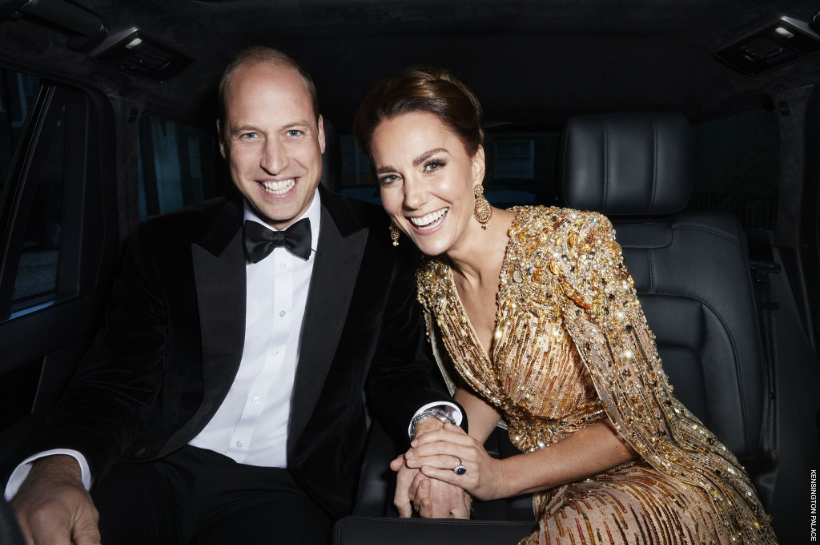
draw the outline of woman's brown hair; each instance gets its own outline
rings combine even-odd
[[[430,67],[411,67],[396,76],[377,85],[364,100],[359,109],[354,122],[353,129],[360,146],[370,156],[370,147],[373,135],[376,129],[382,122],[407,113],[425,112],[437,116],[462,142],[468,154],[473,156],[483,141],[483,131],[481,125],[482,112],[479,102],[470,90],[445,69]]]

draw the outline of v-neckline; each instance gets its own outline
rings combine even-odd
[[[483,345],[475,330],[463,304],[453,274],[453,269],[449,259],[447,259],[447,278],[453,293],[457,310],[464,318],[471,339],[483,359],[491,370],[494,366],[494,357],[499,339],[495,339],[502,313],[501,303],[498,299],[506,273],[512,245],[512,230],[516,225],[522,210],[520,209],[515,211],[513,219],[507,231],[507,241],[498,278],[498,288],[496,292],[496,303],[497,309],[493,328],[491,334],[491,346],[489,352]]]

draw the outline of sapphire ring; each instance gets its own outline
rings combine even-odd
[[[460,458],[456,457],[457,462],[456,464],[453,468],[453,472],[457,474],[458,475],[462,475],[466,473],[467,469],[460,459]]]

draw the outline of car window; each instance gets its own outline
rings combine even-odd
[[[776,222],[780,163],[779,128],[776,112],[762,109],[756,109],[702,123],[694,126],[695,158],[695,176],[692,195],[687,210],[710,211],[726,211],[735,215],[746,230],[759,229],[774,230]]]
[[[381,204],[378,185],[375,179],[371,174],[369,160],[359,146],[354,136],[350,134],[342,134],[339,139],[342,161],[342,172],[341,193],[347,197],[377,204]]]
[[[65,106],[63,106],[51,137],[51,141],[43,161],[38,178],[26,182],[36,184],[35,192],[24,236],[12,300],[14,304],[35,296],[53,292],[56,288],[60,253],[60,247],[63,218],[63,196],[65,181]]]
[[[0,199],[1,201],[5,190],[11,164],[24,123],[39,86],[39,78],[21,72],[0,68]]]
[[[139,212],[141,221],[216,196],[214,166],[216,157],[215,138],[206,131],[157,114],[148,114],[141,116],[138,145]]]
[[[518,205],[539,204],[553,205],[557,203],[557,193],[555,163],[560,136],[559,131],[509,132],[486,132],[484,144],[486,163],[484,184],[486,197],[493,205],[504,208]],[[369,160],[359,147],[353,135],[340,135],[340,144],[342,155],[342,194],[355,199],[380,204],[379,188],[371,174]]]
[[[3,120],[3,147],[0,164],[3,185],[0,212],[5,229],[2,233],[2,281],[0,285],[0,319],[18,316],[78,294],[78,266],[83,209],[81,202],[86,182],[88,165],[86,140],[90,126],[91,102],[86,93],[76,88],[4,69],[2,74]],[[66,205],[65,197],[73,194],[73,206]],[[67,246],[71,248],[67,254],[63,251]]]
[[[529,205],[540,204],[549,206],[557,204],[556,161],[560,135],[560,131],[488,131],[485,135],[484,146],[487,165],[484,183],[486,197],[493,205],[503,208],[519,205]]]

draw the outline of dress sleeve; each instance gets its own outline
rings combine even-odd
[[[710,498],[723,521],[743,543],[777,543],[774,535],[748,476],[735,457],[676,397],[661,364],[654,336],[648,325],[609,220],[599,213],[575,212],[556,228],[550,270],[556,276],[564,297],[560,298],[565,324],[587,366],[598,394],[612,423],[625,440],[655,469],[700,489]]]

